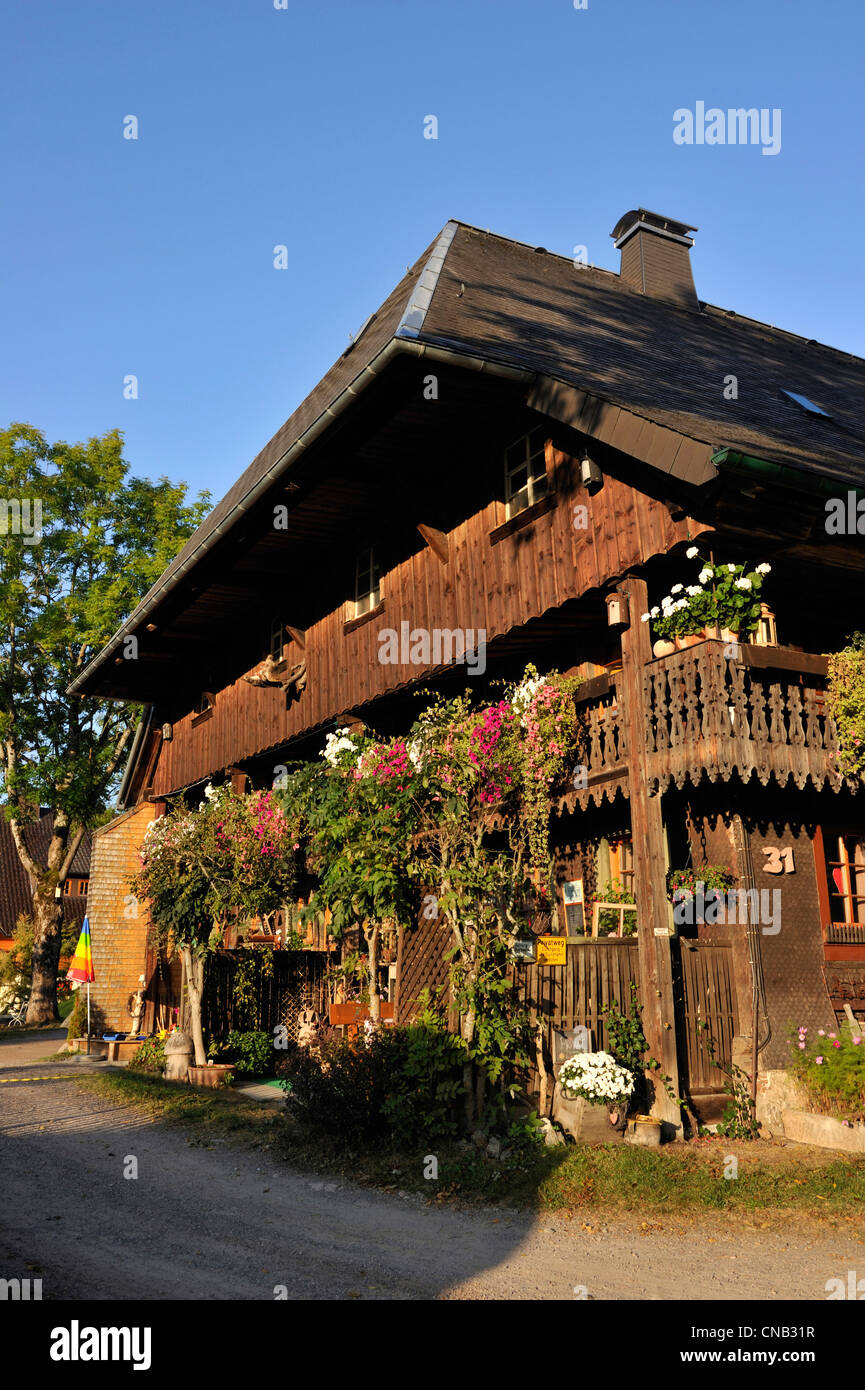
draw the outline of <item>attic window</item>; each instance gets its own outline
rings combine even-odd
[[[377,607],[380,600],[380,577],[372,547],[361,552],[357,559],[354,610],[354,617],[359,617]]]
[[[203,691],[200,695],[193,711],[192,725],[194,726],[205,719],[212,717],[213,711],[215,704],[215,695],[211,692]]]
[[[268,648],[268,652],[274,663],[283,660],[285,637],[284,625],[281,618],[275,618],[271,621]]]
[[[505,496],[508,520],[546,496],[548,487],[545,452],[545,430],[537,428],[508,447],[505,452]]]
[[[785,388],[781,388],[783,394],[793,401],[809,414],[820,416],[829,419],[833,418],[828,413],[805,396],[801,394]]]

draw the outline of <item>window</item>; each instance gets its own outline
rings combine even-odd
[[[807,413],[831,419],[828,413],[805,396],[800,393],[784,388],[781,388],[783,394],[800,406]]]
[[[614,881],[618,880],[622,887],[633,893],[634,888],[633,848],[631,837],[610,841],[609,851],[610,859],[610,878]]]
[[[826,831],[824,840],[826,871],[828,886],[830,923],[865,926],[865,837],[853,834],[833,834]]]
[[[380,600],[380,578],[372,547],[362,552],[357,558],[355,592],[355,617],[359,617],[377,607]]]
[[[64,885],[64,895],[73,896],[86,896],[88,891],[88,884],[89,880],[86,878],[66,878]]]
[[[275,663],[282,660],[285,641],[285,629],[281,618],[274,618],[271,623],[270,628],[268,651],[270,657]]]
[[[515,516],[547,495],[548,485],[546,470],[545,432],[541,427],[518,440],[505,450],[505,494],[508,518]]]

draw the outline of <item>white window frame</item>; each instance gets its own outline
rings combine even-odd
[[[510,519],[518,515],[548,495],[549,487],[546,463],[546,433],[542,425],[514,440],[505,451],[504,458],[506,518]],[[526,482],[519,490],[513,487],[514,476],[524,468],[527,475]],[[523,445],[523,455],[517,463],[509,462],[509,455],[519,445]],[[541,467],[537,466],[540,455]]]
[[[354,608],[354,618],[360,617],[374,610],[381,602],[381,577],[376,563],[374,548],[370,546],[359,553],[356,560]]]

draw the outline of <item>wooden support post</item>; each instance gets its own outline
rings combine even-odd
[[[641,622],[641,614],[649,610],[646,581],[630,574],[618,587],[628,603],[628,624],[622,631],[621,715],[626,738],[634,861],[634,886],[638,909],[638,943],[643,1025],[650,1055],[659,1061],[678,1097],[679,1081],[673,992],[669,906],[666,893],[665,842],[660,794],[650,795],[646,776],[646,743],[644,669],[652,657],[648,623]],[[681,1113],[675,1100],[669,1097],[655,1072],[653,1115],[675,1127],[678,1138],[682,1131]]]

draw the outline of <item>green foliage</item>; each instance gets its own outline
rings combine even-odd
[[[16,922],[11,950],[0,952],[0,988],[8,987],[14,990],[19,998],[25,999],[29,996],[31,987],[32,961],[34,934],[32,918],[23,913]],[[80,923],[63,918],[60,954],[61,969],[65,969],[75,949],[80,933]],[[59,982],[58,989],[67,990],[66,980]]]
[[[221,1043],[211,1045],[209,1055],[213,1059],[221,1062],[232,1061],[237,1072],[267,1077],[271,1072],[274,1064],[274,1053],[272,1037],[267,1033],[259,1030],[245,1032],[232,1030]]]
[[[117,739],[135,722],[135,706],[69,699],[67,686],[110,638],[206,514],[210,500],[205,493],[188,505],[185,486],[132,478],[122,454],[122,437],[116,430],[79,444],[50,444],[30,425],[14,424],[0,432],[0,497],[30,502],[31,523],[41,507],[41,538],[10,532],[0,541],[0,785],[15,815],[27,820],[33,807],[48,805],[74,825],[91,825],[102,809],[117,763]]]
[[[865,1037],[846,1023],[835,1033],[819,1029],[810,1038],[808,1028],[800,1028],[792,1041],[791,1072],[807,1094],[811,1103],[819,1113],[827,1114],[848,1124],[865,1121]]]
[[[834,720],[838,731],[839,745],[838,759],[840,770],[850,776],[865,776],[865,632],[854,632],[845,648],[829,657],[826,696],[826,710]]]
[[[340,1039],[324,1041],[318,1055],[296,1054],[281,1071],[290,1109],[313,1133],[343,1148],[363,1149],[386,1138],[407,1145],[425,1145],[453,1134],[457,1126],[457,1104],[461,1091],[461,1070],[464,1052],[460,1039],[428,1020],[405,1028],[386,1028],[351,1041]]]
[[[255,1027],[262,982],[273,977],[274,952],[272,946],[246,947],[237,953],[232,985],[232,996],[235,1020],[250,1030]]]
[[[165,1067],[165,1034],[159,1034],[146,1039],[136,1050],[128,1064],[129,1070],[150,1074],[161,1074]]]
[[[750,570],[744,564],[716,563],[702,558],[695,545],[687,551],[688,559],[699,561],[701,567],[695,583],[674,585],[669,595],[642,617],[643,622],[651,620],[656,637],[665,639],[699,633],[706,626],[725,628],[745,636],[755,628],[760,618],[762,584],[771,567],[764,563]]]
[[[87,1037],[88,1010],[87,1003],[87,988],[85,984],[79,988],[75,995],[75,1003],[68,1018],[67,1029],[67,1041],[71,1042],[76,1038]],[[104,1014],[99,1006],[93,1001],[90,1008],[90,1033],[92,1037],[101,1037],[107,1026]]]
[[[668,898],[672,901],[679,901],[696,893],[700,884],[706,894],[712,891],[727,892],[736,884],[736,875],[724,866],[709,864],[685,869],[669,869],[666,878]]]

